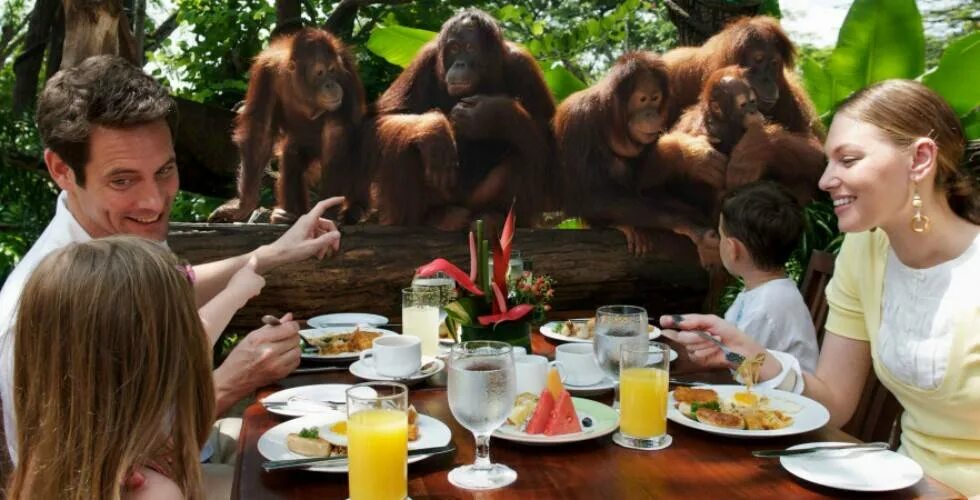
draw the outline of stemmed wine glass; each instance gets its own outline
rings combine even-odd
[[[489,442],[492,432],[506,420],[516,397],[516,377],[511,345],[503,342],[489,341],[470,341],[454,345],[450,353],[448,383],[448,400],[452,414],[460,424],[474,434],[476,443],[476,455],[474,464],[461,466],[450,471],[448,478],[450,483],[460,488],[477,490],[499,488],[513,483],[517,477],[516,471],[504,465],[490,463]]]
[[[642,307],[626,305],[608,305],[598,308],[596,315],[594,350],[596,360],[606,375],[614,381],[615,391],[613,407],[619,410],[619,393],[620,361],[621,349],[623,345],[640,348],[648,346],[648,318],[646,310]]]

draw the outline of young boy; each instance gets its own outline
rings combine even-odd
[[[814,372],[818,356],[818,348],[812,319],[795,282],[786,276],[784,264],[800,239],[804,225],[801,211],[792,195],[779,185],[772,182],[759,182],[743,186],[728,193],[723,200],[719,224],[721,260],[728,272],[743,279],[745,286],[726,313],[724,318],[767,348],[787,352],[795,356],[804,370]]]

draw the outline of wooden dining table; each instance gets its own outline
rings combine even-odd
[[[594,499],[693,498],[845,498],[866,497],[897,498],[963,498],[956,491],[927,476],[909,488],[882,493],[860,493],[824,487],[798,479],[780,466],[778,459],[753,458],[751,450],[784,448],[795,444],[818,441],[857,442],[855,438],[828,426],[799,435],[762,439],[740,439],[715,435],[669,422],[667,429],[674,443],[660,451],[636,451],[615,445],[610,435],[576,443],[549,446],[529,445],[493,438],[491,442],[491,461],[508,465],[518,473],[517,482],[504,488],[484,491],[463,490],[448,483],[448,470],[474,461],[474,435],[456,422],[449,408],[445,385],[428,381],[410,388],[409,399],[419,412],[443,421],[452,431],[452,441],[457,451],[451,455],[430,458],[408,466],[408,495],[414,499],[516,499],[571,498]],[[285,420],[255,402],[244,411],[232,499],[343,499],[348,497],[348,475],[296,470],[265,472],[262,468],[263,457],[256,446],[264,432]],[[279,389],[313,384],[361,382],[344,369],[296,374],[258,392],[257,400]],[[705,371],[688,360],[684,349],[677,349],[680,355],[671,365],[671,376],[679,379],[717,383],[733,383],[727,371]],[[556,342],[536,332],[532,334],[532,351],[537,354],[553,357]],[[612,391],[590,397],[609,405],[612,399]]]

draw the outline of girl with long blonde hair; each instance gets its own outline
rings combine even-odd
[[[15,499],[101,499],[177,497],[203,499],[199,453],[210,431],[214,415],[214,398],[209,347],[195,304],[192,285],[169,251],[151,242],[133,237],[112,237],[68,246],[46,257],[31,276],[22,295],[15,328],[14,404],[17,418],[18,465],[12,475],[8,494]],[[133,482],[133,476],[146,479]]]

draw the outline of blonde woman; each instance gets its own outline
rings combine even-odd
[[[857,406],[869,367],[903,405],[901,451],[920,463],[928,474],[968,495],[980,495],[980,292],[980,198],[975,178],[960,165],[965,145],[962,129],[953,110],[934,92],[917,82],[893,80],[876,84],[855,94],[839,107],[825,143],[828,164],[819,185],[832,196],[840,230],[847,233],[827,295],[830,311],[816,373],[800,373],[796,360],[784,353],[770,351],[760,377],[776,386],[796,390],[823,403],[830,411],[832,425],[846,424]],[[734,350],[749,355],[767,351],[731,325],[713,316],[687,315],[680,319],[665,316],[661,321],[670,328],[710,331]],[[684,344],[693,360],[720,367],[724,358],[715,346],[683,331],[667,333]]]
[[[159,245],[134,237],[112,237],[68,246],[47,256],[25,285],[15,327],[14,405],[17,419],[16,436],[20,458],[7,491],[13,499],[203,498],[199,452],[209,433],[215,413],[209,346],[195,304],[193,287],[171,253]]]

